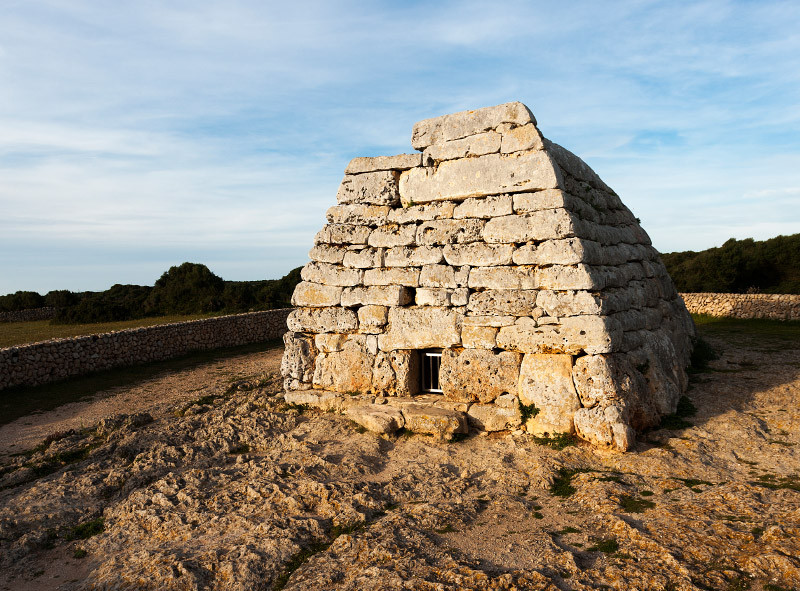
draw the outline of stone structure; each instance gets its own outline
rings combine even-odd
[[[34,386],[97,371],[173,358],[192,352],[265,341],[279,337],[286,331],[286,319],[291,309],[272,310],[145,327],[79,337],[53,340],[14,347],[0,349],[0,390],[15,386]]]
[[[747,319],[752,318],[761,318],[783,320],[800,320],[800,295],[780,294],[739,294],[717,293],[681,293],[682,297],[688,310],[692,313],[723,317],[730,317]]]
[[[56,308],[52,307],[42,307],[40,308],[32,308],[14,311],[8,311],[0,312],[0,323],[13,322],[23,322],[49,320],[55,317],[56,312]]]
[[[287,401],[346,411],[357,423],[382,432],[404,427],[447,438],[471,425],[482,430],[524,429],[535,434],[574,432],[597,445],[624,450],[632,445],[635,431],[655,425],[661,415],[673,412],[685,384],[694,325],[647,235],[616,194],[578,157],[542,136],[529,109],[519,102],[423,120],[413,127],[412,146],[421,153],[353,160],[348,166],[326,224],[317,235],[293,298],[282,368]],[[440,392],[418,394],[432,381]]]

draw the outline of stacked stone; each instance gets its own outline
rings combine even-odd
[[[11,322],[24,322],[49,320],[55,317],[56,311],[55,307],[43,307],[39,308],[32,308],[14,311],[8,311],[0,312],[0,323]]]
[[[34,386],[97,371],[173,358],[193,351],[213,349],[266,341],[284,335],[289,309],[278,309],[145,327],[63,339],[58,339],[14,347],[0,349],[0,390],[15,386]]]
[[[298,308],[289,316],[283,370],[288,400],[313,401],[339,393],[370,395],[407,399],[419,391],[419,350],[442,349],[439,397],[429,403],[467,414],[476,429],[494,430],[520,427],[525,410],[525,429],[536,434],[572,432],[599,445],[627,450],[633,442],[634,430],[654,425],[662,414],[673,412],[684,388],[693,324],[647,234],[613,191],[580,159],[542,136],[530,111],[521,102],[423,120],[414,126],[411,145],[422,153],[352,160],[337,194],[338,204],[327,211],[327,224],[318,234],[292,301]]]
[[[739,294],[717,293],[682,293],[681,296],[688,310],[692,313],[723,317],[730,317],[747,319],[754,318],[761,318],[781,320],[800,320],[800,295],[792,294]]]

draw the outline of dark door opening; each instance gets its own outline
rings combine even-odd
[[[422,390],[425,392],[438,393],[442,393],[439,377],[442,353],[441,350],[427,350],[421,352],[421,358]]]

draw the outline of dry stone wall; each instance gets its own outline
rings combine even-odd
[[[334,205],[327,211],[327,224],[318,233],[292,300],[297,309],[289,315],[283,370],[287,400],[342,410],[359,403],[352,416],[367,427],[369,409],[386,418],[374,401],[398,406],[401,415],[382,422],[401,428],[421,406],[468,417],[474,427],[485,430],[524,428],[533,433],[573,432],[598,445],[625,450],[634,442],[634,431],[655,425],[662,414],[673,412],[687,383],[686,374],[694,326],[646,232],[616,194],[577,156],[544,138],[528,108],[519,102],[421,121],[414,126],[411,144],[421,153],[375,158],[355,158],[348,166]],[[420,396],[420,351],[441,349],[440,396]],[[452,421],[447,429],[432,419],[431,433],[450,437],[464,426]]]
[[[800,295],[778,294],[740,294],[718,293],[681,293],[681,297],[690,313],[699,314],[704,314],[721,317],[747,318],[760,318],[784,320],[800,320]]]
[[[220,348],[264,341],[280,337],[286,330],[286,319],[291,309],[279,309],[125,330],[66,339],[60,339],[9,348],[0,349],[0,390],[14,386],[32,386],[102,370],[173,358],[194,351]]]
[[[49,320],[55,317],[56,312],[56,308],[52,307],[43,307],[39,308],[34,308],[15,311],[0,312],[0,323],[7,322],[23,322]]]

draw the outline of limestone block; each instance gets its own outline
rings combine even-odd
[[[344,343],[341,351],[319,354],[316,359],[313,380],[314,387],[346,393],[366,393],[372,389],[372,370],[375,359],[375,355],[370,352],[365,344],[356,339],[351,339]]]
[[[456,267],[454,276],[457,287],[467,287],[470,273],[471,267],[466,265],[460,267]]]
[[[543,137],[534,123],[528,124],[514,127],[510,126],[503,126],[498,130],[502,132],[501,153],[509,153],[526,150],[541,150],[544,148]]]
[[[351,160],[345,170],[345,174],[352,175],[377,171],[406,170],[414,167],[421,166],[422,159],[422,155],[418,153],[412,154],[402,154],[391,156],[365,157],[357,157]]]
[[[553,157],[559,168],[563,170],[569,175],[581,181],[585,181],[595,188],[612,193],[614,193],[587,164],[577,156],[568,150],[548,140],[544,140],[546,151]]]
[[[512,261],[512,255],[514,251],[514,247],[509,244],[488,244],[481,242],[475,242],[468,244],[449,244],[444,247],[443,253],[446,261],[451,265],[487,266],[510,265]]]
[[[341,299],[342,287],[324,285],[317,283],[302,281],[296,286],[291,299],[292,306],[320,307],[339,306]]]
[[[349,251],[343,247],[320,244],[312,248],[309,253],[309,258],[313,261],[332,264],[342,264],[345,254]]]
[[[452,289],[451,300],[451,305],[461,307],[467,305],[470,292],[468,288],[463,287],[459,287],[453,290]]]
[[[416,242],[420,245],[443,245],[457,243],[469,243],[481,240],[481,235],[485,222],[477,219],[466,219],[462,220],[434,220],[422,223],[416,229]]]
[[[385,405],[370,404],[349,407],[345,412],[348,418],[370,431],[384,434],[389,433],[393,433],[403,427],[405,423],[402,413],[399,409]]]
[[[536,245],[530,244],[523,245],[514,252],[513,258],[514,264],[555,265],[572,265],[581,263],[598,264],[602,262],[602,251],[599,243],[577,238],[569,238],[561,240],[547,240]]]
[[[606,406],[617,401],[623,401],[635,395],[635,383],[631,376],[631,368],[620,356],[612,355],[586,355],[576,359],[573,369],[573,380],[583,407],[590,408],[598,405]]]
[[[483,232],[483,238],[488,243],[515,243],[556,239],[571,237],[576,235],[575,224],[572,215],[562,209],[536,211],[528,214],[504,216],[492,219],[487,222]]]
[[[393,209],[389,212],[388,221],[392,223],[404,224],[416,222],[428,221],[438,219],[448,219],[452,218],[455,206],[455,202],[441,201],[417,205],[410,205]]]
[[[474,349],[455,350],[449,349],[442,352],[440,372],[440,385],[446,399],[464,402],[476,402],[487,403],[502,395],[516,392],[520,364],[522,356],[517,353],[506,351],[496,354],[492,350]]]
[[[395,375],[395,389],[394,394],[398,396],[410,396],[416,394],[420,388],[419,382],[420,372],[420,358],[417,350],[394,350],[389,353],[390,363]]]
[[[466,198],[560,187],[561,180],[560,171],[545,151],[521,152],[509,155],[493,154],[471,158],[445,161],[435,168],[424,167],[411,169],[401,174],[399,185],[401,201],[403,205],[445,200],[462,200]]]
[[[488,289],[481,292],[474,292],[470,295],[467,309],[470,314],[477,315],[493,315],[532,316],[536,304],[538,291],[534,290],[500,289]]]
[[[555,290],[602,290],[606,285],[606,277],[600,270],[581,263],[573,266],[557,265],[539,268],[537,273],[538,285],[540,289]]]
[[[512,195],[507,194],[503,195],[491,195],[487,197],[466,199],[455,207],[453,214],[453,219],[476,218],[483,218],[485,219],[512,214]]]
[[[417,247],[396,247],[386,250],[384,264],[387,267],[405,267],[435,264],[442,262],[443,258],[443,252],[441,247],[433,246],[421,246]]]
[[[337,202],[342,205],[351,203],[394,206],[399,203],[398,180],[399,172],[391,171],[381,171],[352,175],[346,174],[341,183],[337,195]]]
[[[379,286],[398,285],[410,287],[417,287],[419,284],[420,267],[395,267],[391,268],[368,269],[364,273],[363,283],[367,286]]]
[[[497,266],[493,267],[476,267],[471,269],[468,286],[473,289],[480,288],[498,290],[530,290],[538,288],[537,271],[536,267],[524,266]]]
[[[373,367],[373,372],[372,385],[375,392],[385,395],[391,390],[395,390],[396,381],[395,374],[391,364],[390,358],[388,353],[379,351],[376,355]]]
[[[621,451],[627,451],[632,447],[635,441],[635,433],[628,423],[623,409],[615,405],[604,407],[582,408],[577,411],[574,416],[575,429],[579,437],[597,446],[611,448]]]
[[[560,324],[539,326],[531,319],[520,318],[513,326],[501,327],[497,337],[497,344],[499,348],[527,353],[556,353],[577,354],[583,352],[592,354],[611,353],[615,343],[623,333],[608,326],[603,318],[595,316],[579,316],[560,319]]]
[[[462,322],[464,327],[470,326],[483,327],[497,327],[510,326],[514,325],[518,318],[514,316],[477,315],[472,315],[470,316],[465,316]]]
[[[421,150],[431,145],[478,134],[485,131],[492,130],[504,123],[508,123],[521,126],[530,123],[536,124],[534,117],[524,104],[517,102],[512,102],[505,104],[473,110],[466,111],[423,120],[414,125],[412,133],[412,145],[416,150]]]
[[[375,247],[387,247],[406,246],[414,244],[417,230],[417,226],[413,224],[406,225],[390,224],[375,228],[370,234],[368,241],[369,245]]]
[[[345,224],[330,224],[325,226],[315,235],[314,244],[332,244],[351,245],[366,244],[372,229],[366,226]]]
[[[281,375],[285,378],[292,378],[302,382],[311,382],[313,376],[314,366],[314,362],[318,352],[315,346],[313,337],[307,336],[290,331],[285,333],[283,337],[285,346],[283,356],[281,362]]]
[[[453,267],[448,265],[440,265],[426,265],[421,268],[419,283],[421,287],[452,288],[456,288],[455,275],[455,271]]]
[[[382,332],[383,328],[386,324],[388,319],[388,307],[379,305],[365,305],[358,309],[359,331],[365,333],[377,333]]]
[[[341,351],[349,335],[345,334],[340,334],[322,333],[314,336],[314,343],[316,347],[320,352],[327,353]]]
[[[327,211],[326,218],[329,223],[378,226],[386,223],[390,207],[386,206],[382,206],[361,204],[349,204],[345,205],[338,205],[330,207]]]
[[[462,344],[465,348],[472,349],[484,349],[491,350],[496,347],[496,336],[499,329],[494,327],[472,326],[465,324],[462,328],[461,339],[462,337]]]
[[[389,330],[384,334],[378,337],[380,351],[391,351],[402,349],[447,348],[460,344],[460,323],[461,315],[456,311],[450,308],[426,306],[418,307],[403,307],[391,308],[389,312]]]
[[[283,387],[285,392],[291,392],[299,390],[311,390],[312,386],[311,382],[303,382],[297,379],[293,378],[285,378],[283,382]]]
[[[372,247],[358,250],[349,250],[345,255],[343,259],[343,266],[350,268],[358,268],[363,269],[379,267],[383,267],[384,254],[385,250],[381,248],[370,248]]]
[[[341,297],[341,305],[347,307],[371,305],[388,306],[401,306],[410,303],[414,299],[413,291],[405,287],[398,285],[386,285],[382,286],[352,287],[343,289]]]
[[[471,157],[500,152],[501,143],[501,135],[493,131],[489,131],[458,139],[434,144],[425,149],[423,153],[423,162],[428,165],[437,162],[459,158]]]
[[[287,318],[287,325],[290,331],[318,333],[333,332],[341,333],[357,330],[357,316],[352,310],[338,307],[328,308],[299,308],[292,311]]]
[[[341,266],[324,263],[310,262],[301,270],[301,278],[305,281],[331,286],[343,286],[360,285],[363,272],[356,269],[345,268]]]
[[[419,306],[450,306],[451,302],[451,290],[438,288],[417,288],[415,296],[415,303]]]
[[[538,434],[572,433],[574,430],[573,415],[581,406],[573,381],[572,372],[572,356],[561,354],[526,354],[522,361],[518,386],[519,399],[522,404],[535,406],[540,412],[526,422],[528,432]]]
[[[568,193],[560,189],[546,189],[537,191],[518,193],[513,196],[513,211],[518,214],[527,213],[549,209],[558,209],[563,208],[569,210],[568,201]]]
[[[595,315],[604,313],[605,309],[602,295],[585,291],[559,291],[543,290],[538,293],[537,305],[545,311],[551,317],[565,317],[583,315]]]
[[[451,440],[455,434],[463,434],[468,433],[468,426],[465,414],[461,412],[439,408],[428,405],[413,403],[406,403],[400,406],[405,422],[405,428],[411,432],[429,434],[440,440]]]
[[[516,428],[521,424],[521,415],[518,400],[515,406],[509,407],[501,407],[494,404],[472,404],[467,411],[469,423],[480,430],[489,432],[500,431]]]
[[[350,406],[364,403],[357,398],[338,393],[324,390],[316,389],[317,390],[294,391],[285,393],[285,402],[289,404],[306,405],[318,408],[326,412],[344,412]]]

